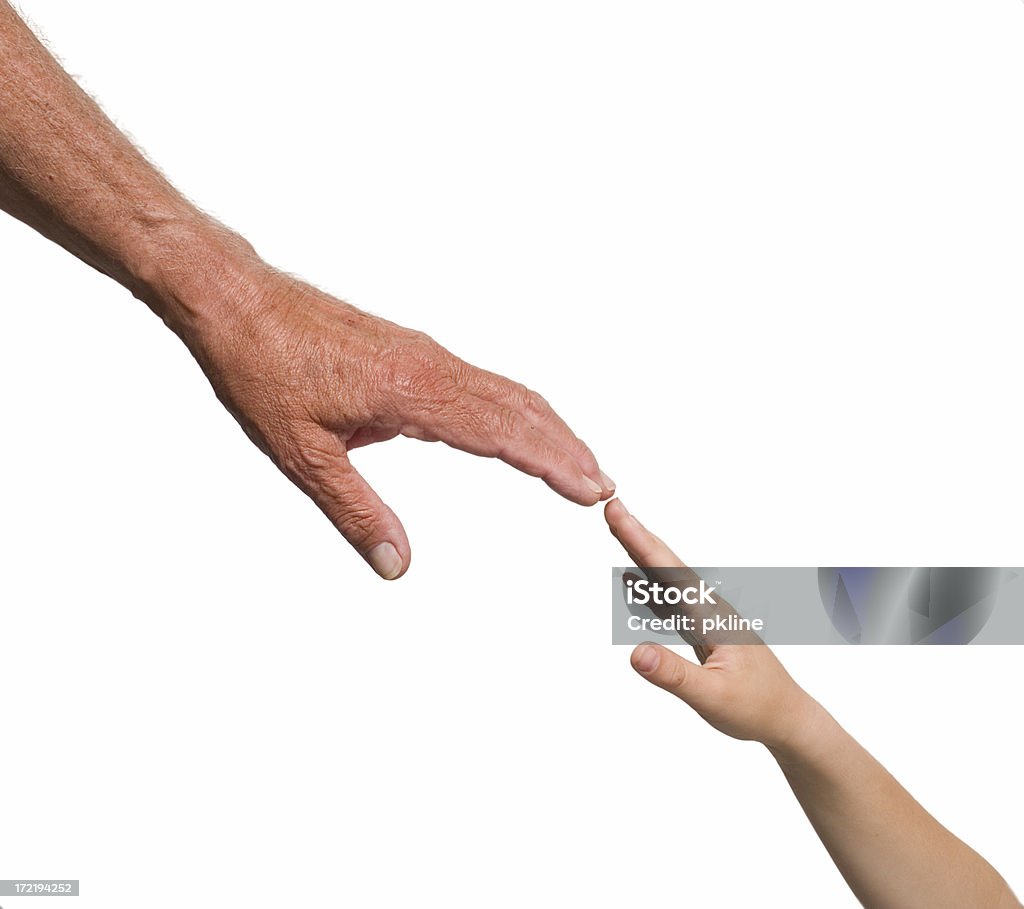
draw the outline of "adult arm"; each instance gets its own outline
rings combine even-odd
[[[1002,877],[978,854],[936,821],[825,709],[797,685],[768,647],[762,644],[719,645],[705,640],[697,642],[702,665],[686,659],[661,645],[642,644],[633,651],[631,664],[645,679],[679,697],[715,728],[738,739],[762,741],[774,756],[813,827],[855,895],[869,909],[945,909],[1021,907]],[[618,499],[605,506],[610,529],[638,566],[684,568],[683,564],[667,546],[630,515]]]
[[[411,551],[402,524],[352,466],[347,453],[357,447],[401,435],[450,445],[478,455],[496,457],[542,480],[571,501],[590,506],[611,494],[613,486],[588,449],[540,396],[519,384],[467,364],[424,335],[367,314],[268,266],[244,239],[196,209],[144,157],[61,68],[6,1],[0,0],[0,207],[129,289],[181,337],[209,378],[218,396],[251,438],[309,496],[382,577],[396,578],[407,569]]]

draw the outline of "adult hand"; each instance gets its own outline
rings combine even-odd
[[[318,504],[338,529],[383,578],[397,578],[408,568],[411,548],[399,520],[352,467],[347,453],[354,448],[400,435],[443,442],[476,454],[495,457],[542,479],[565,497],[587,506],[611,495],[612,485],[588,450],[538,395],[499,376],[469,366],[423,335],[368,315],[265,265],[247,243],[200,212],[159,173],[61,68],[5,0],[0,0],[0,206],[131,290],[183,338],[204,369],[219,396],[253,440]]]
[[[352,465],[347,454],[355,448],[401,436],[441,442],[477,455],[495,457],[547,483],[555,491],[580,505],[592,505],[612,494],[614,486],[588,449],[539,394],[503,377],[469,365],[426,336],[361,311],[264,264],[240,240],[231,244],[231,263],[215,270],[227,276],[214,294],[186,306],[165,307],[167,321],[183,337],[208,376],[218,396],[253,440],[321,509],[341,533],[384,579],[398,578],[409,566],[410,546],[401,522]]]
[[[683,700],[713,727],[737,739],[756,740],[774,749],[794,747],[824,715],[820,705],[798,686],[768,647],[755,638],[752,644],[718,644],[710,637],[698,637],[693,644],[702,664],[688,660],[665,647],[651,643],[640,644],[632,653],[631,662],[635,670],[647,680]],[[662,540],[650,532],[616,499],[606,505],[605,514],[610,530],[638,566],[649,568],[685,568],[683,563]],[[719,596],[718,609],[731,611],[731,607]]]

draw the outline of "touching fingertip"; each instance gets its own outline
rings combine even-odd
[[[615,497],[606,502],[604,509],[604,516],[611,532],[615,533],[615,527],[618,521],[621,520],[621,513],[625,513],[625,509],[620,500]]]
[[[377,545],[368,551],[366,555],[367,560],[376,573],[385,580],[394,580],[400,575],[403,569],[403,562],[394,545],[388,542],[384,542]]]
[[[640,523],[624,504],[620,498],[615,498],[609,502],[609,506],[613,506],[616,502],[621,510],[621,516],[617,516],[613,513],[608,515],[609,523],[613,522],[620,527],[629,524],[634,524],[642,527]]]
[[[637,647],[632,654],[632,665],[639,672],[643,674],[648,674],[652,672],[657,668],[660,658],[657,648],[651,645],[644,644]]]

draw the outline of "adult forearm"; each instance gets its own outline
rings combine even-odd
[[[1002,878],[984,859],[935,820],[907,791],[825,711],[821,709],[804,742],[774,753],[800,805],[854,893],[868,909],[961,909],[966,906],[1016,907],[1020,905]]]
[[[611,495],[614,487],[590,451],[541,396],[520,384],[469,365],[423,334],[369,315],[263,263],[246,241],[202,214],[169,184],[62,69],[4,0],[0,0],[0,206],[118,281],[151,306],[188,345],[222,401],[249,436],[317,505],[382,578],[397,579],[409,566],[410,546],[400,521],[352,466],[349,451],[401,435],[442,442],[477,455],[501,458],[579,504],[591,505]]]
[[[130,289],[180,331],[192,299],[199,297],[188,290],[199,274],[205,280],[230,267],[231,251],[245,249],[245,243],[195,209],[144,157],[66,73],[7,3],[0,0],[0,207]]]

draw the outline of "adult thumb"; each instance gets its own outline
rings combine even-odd
[[[380,498],[351,463],[341,441],[320,439],[318,446],[318,456],[307,460],[301,473],[300,484],[342,535],[363,557],[380,577],[390,581],[399,577],[408,569],[411,556],[410,547],[404,528],[395,514]]]

